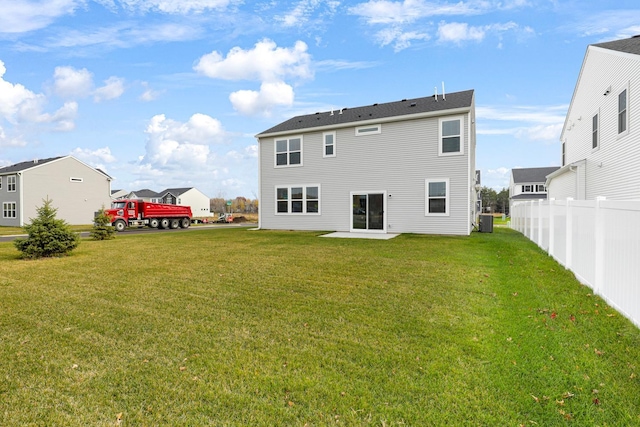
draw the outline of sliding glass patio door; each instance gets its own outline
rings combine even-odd
[[[384,193],[352,193],[352,231],[384,231],[385,217],[385,200]]]

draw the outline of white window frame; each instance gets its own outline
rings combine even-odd
[[[617,136],[618,138],[626,136],[629,132],[629,120],[630,116],[629,111],[630,105],[629,86],[628,82],[618,93],[616,100],[616,109],[617,113],[616,118]],[[625,109],[621,113],[620,109],[619,102],[620,96],[625,92]],[[620,120],[621,114],[624,113],[625,127],[624,131],[620,131]]]
[[[7,191],[10,192],[16,192],[17,182],[17,176],[15,175],[11,175],[7,176]]]
[[[425,180],[425,216],[450,216],[450,182],[449,178],[430,178]],[[441,199],[441,196],[435,196],[431,197],[429,193],[429,183],[440,183],[445,182],[445,212],[429,212],[429,203],[430,199]]]
[[[15,202],[3,202],[3,218],[8,219],[16,219],[17,217],[17,203]],[[7,215],[7,213],[11,213],[12,211],[12,215]]]
[[[277,168],[298,167],[303,166],[303,135],[297,135],[295,136],[291,136],[280,138],[274,138],[274,167]],[[297,152],[297,150],[291,151],[290,148],[290,140],[300,139],[300,163],[290,164],[290,154],[293,152]],[[287,158],[287,164],[279,165],[277,163],[277,155],[283,153],[278,153],[277,146],[279,141],[284,141],[287,140],[287,152],[286,150]]]
[[[534,185],[532,184],[523,184],[521,187],[521,192],[524,193],[530,193],[534,192]]]
[[[464,154],[464,116],[450,116],[446,117],[439,118],[438,123],[438,156],[455,156]],[[458,135],[460,139],[460,147],[459,151],[453,152],[443,152],[443,137],[452,137],[456,135],[451,135],[443,136],[443,123],[453,121],[457,120],[460,122],[460,134]]]
[[[275,215],[281,216],[282,215],[321,215],[321,184],[303,184],[301,185],[276,185],[274,194],[275,200]],[[302,199],[296,199],[296,201],[302,201],[302,212],[292,212],[292,204],[294,200],[292,198],[292,188],[302,188]],[[278,199],[278,189],[287,189],[287,212],[278,212],[278,202],[283,200]],[[307,202],[317,200],[318,206],[318,212],[307,212]],[[317,188],[318,195],[318,199],[309,199],[307,196],[307,188],[313,188]]]
[[[362,136],[376,134],[380,134],[381,132],[381,124],[373,124],[375,125],[360,126],[355,128],[355,136]]]
[[[599,110],[593,114],[592,117],[591,141],[592,151],[597,151],[600,147],[600,138],[601,132],[600,128],[601,128],[600,112]],[[594,138],[596,145],[594,147]],[[595,123],[593,122],[595,118]]]
[[[535,192],[540,193],[544,193],[546,192],[546,188],[544,184],[536,184],[535,187]]]
[[[335,131],[333,132],[324,132],[322,137],[323,143],[323,157],[327,158],[328,157],[336,157],[336,133]],[[327,154],[327,148],[328,146],[332,146],[333,152],[332,154]],[[332,136],[332,143],[330,144],[327,143],[327,136]]]

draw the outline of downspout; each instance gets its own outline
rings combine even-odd
[[[259,137],[258,139],[258,171],[259,169],[258,178],[258,229],[261,229],[263,204],[262,201],[262,189],[261,184],[262,178],[261,180],[262,173],[261,150],[261,145]]]
[[[24,210],[23,189],[23,177],[21,172],[18,172],[17,174],[19,178],[19,201],[20,211],[19,226],[22,227],[24,226]]]

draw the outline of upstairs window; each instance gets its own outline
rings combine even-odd
[[[522,185],[522,192],[533,192],[533,185]]]
[[[275,167],[298,166],[302,165],[302,137],[300,136],[284,139],[279,139],[275,140]]]
[[[336,132],[327,132],[323,134],[323,157],[336,157]]]
[[[625,88],[618,96],[618,133],[619,135],[627,132],[628,124],[628,98],[627,96],[628,92]]]
[[[439,155],[450,155],[463,154],[463,144],[464,138],[462,125],[463,121],[461,117],[454,118],[439,119]]]
[[[592,119],[592,149],[595,149],[599,147],[599,114],[595,114]]]
[[[16,190],[16,176],[14,175],[12,175],[7,177],[7,191],[10,192],[15,192]]]
[[[546,188],[545,185],[538,184],[537,186],[536,184],[536,192],[542,193],[546,192]]]

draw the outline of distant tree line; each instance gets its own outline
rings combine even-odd
[[[218,213],[228,212],[237,213],[258,213],[259,205],[258,199],[248,199],[241,196],[231,200],[231,206],[227,205],[228,200],[223,197],[218,197],[210,199],[210,208],[211,212]]]
[[[497,192],[493,189],[488,187],[482,187],[481,191],[482,207],[482,211],[485,213],[500,213],[509,214],[509,193],[508,189],[504,188],[499,192]]]

